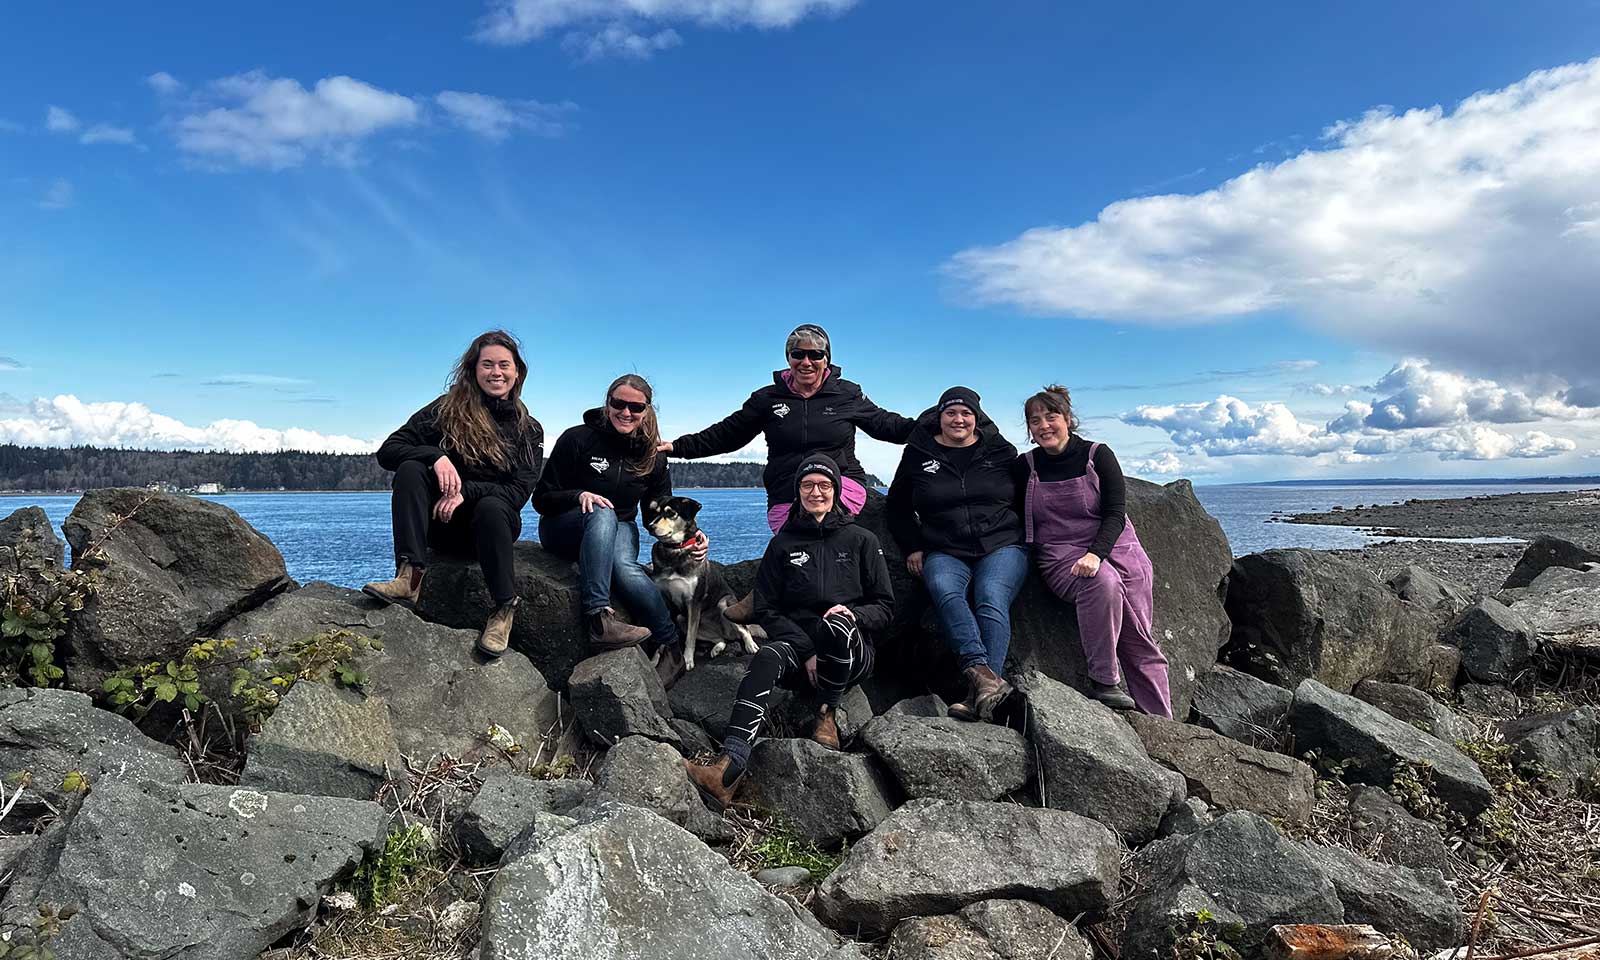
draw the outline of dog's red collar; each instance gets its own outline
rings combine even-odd
[[[704,535],[703,531],[697,531],[695,536],[678,544],[670,544],[663,541],[663,545],[671,549],[687,549],[696,544],[704,540]]]

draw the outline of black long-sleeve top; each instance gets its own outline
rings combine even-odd
[[[1023,533],[1011,471],[1018,452],[986,415],[979,417],[976,442],[966,448],[947,447],[938,442],[939,416],[936,407],[921,415],[887,493],[887,519],[890,532],[905,555],[928,549],[968,560],[982,558],[998,548],[1022,542]]]
[[[1101,443],[1095,451],[1094,464],[1099,483],[1101,521],[1098,533],[1089,550],[1103,560],[1107,558],[1126,525],[1126,482],[1118,460],[1107,445]],[[1074,434],[1061,454],[1054,454],[1037,447],[1032,450],[1035,468],[1042,483],[1076,479],[1086,475],[1092,443]],[[1011,467],[1019,513],[1025,518],[1027,509],[1026,494],[1029,470],[1025,456],[1018,456]]]
[[[596,408],[585,412],[584,422],[563,432],[553,446],[549,460],[533,493],[533,507],[542,515],[559,514],[578,507],[580,494],[588,491],[610,499],[619,520],[633,520],[642,504],[646,523],[655,518],[651,503],[663,501],[673,495],[667,454],[657,453],[652,471],[647,474],[635,474],[629,464],[640,453],[635,438],[617,433],[602,409]]]
[[[790,642],[802,662],[815,652],[810,630],[829,608],[839,603],[849,608],[862,632],[869,636],[885,629],[892,620],[893,590],[886,561],[878,538],[843,511],[833,511],[820,523],[797,506],[769,543],[759,566],[754,590],[753,613],[772,641]]]
[[[543,427],[518,400],[484,398],[509,460],[509,466],[468,461],[459,451],[448,449],[443,432],[437,422],[442,395],[415,413],[386,439],[377,452],[376,459],[385,470],[396,471],[404,462],[415,461],[431,466],[441,457],[448,457],[462,479],[462,499],[468,503],[491,496],[503,499],[517,512],[526,504],[539,476],[543,461]]]

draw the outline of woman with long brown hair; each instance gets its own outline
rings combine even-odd
[[[397,573],[393,580],[366,584],[363,592],[384,602],[414,607],[420,592],[430,546],[442,552],[477,554],[494,607],[479,637],[477,648],[488,656],[500,656],[507,647],[517,598],[513,582],[512,546],[521,531],[520,513],[538,478],[543,457],[543,428],[520,400],[528,370],[515,337],[497,329],[476,337],[454,367],[446,393],[420,410],[385,440],[376,456],[381,467],[394,472],[392,513]]]
[[[651,385],[641,376],[629,374],[617,378],[608,388],[603,406],[586,411],[582,422],[560,434],[531,500],[540,515],[539,539],[547,550],[578,563],[582,613],[593,648],[613,649],[646,643],[647,654],[663,648],[681,652],[681,638],[671,615],[648,572],[639,562],[640,534],[635,518],[642,508],[647,522],[653,518],[653,505],[673,495],[666,453],[657,450],[660,439]],[[612,605],[613,590],[627,610],[644,626],[633,626],[616,619]]]

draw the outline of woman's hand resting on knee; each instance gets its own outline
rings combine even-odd
[[[1095,553],[1087,553],[1074,564],[1070,571],[1073,576],[1091,578],[1096,576],[1101,564],[1100,558]]]
[[[905,559],[905,564],[907,569],[912,575],[921,578],[923,570],[924,551],[918,550],[907,555]]]
[[[463,504],[464,498],[459,493],[443,496],[435,505],[433,511],[434,516],[442,522],[446,523],[450,522],[454,512]]]
[[[589,513],[598,508],[614,509],[613,503],[607,498],[601,495],[584,490],[579,496],[579,504],[582,513]]]
[[[432,468],[443,498],[459,497],[462,489],[461,479],[454,465],[447,457],[442,456],[433,463]]]

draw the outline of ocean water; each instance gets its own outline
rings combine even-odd
[[[289,574],[298,581],[325,580],[351,587],[393,575],[388,492],[365,493],[239,493],[207,498],[232,508],[275,543],[284,555]],[[1409,499],[1438,499],[1522,492],[1550,492],[1581,487],[1531,484],[1312,486],[1236,485],[1196,486],[1197,497],[1222,526],[1236,556],[1278,547],[1355,548],[1375,539],[1361,528],[1281,523],[1277,519],[1290,514],[1325,511],[1336,505],[1346,507],[1400,502]],[[768,539],[763,491],[755,489],[699,489],[678,491],[703,503],[699,521],[711,539],[711,557],[725,563],[760,556]],[[0,518],[25,505],[41,505],[57,530],[79,498],[74,496],[0,496]],[[523,539],[537,540],[538,515],[529,507],[523,513]],[[640,556],[648,558],[650,538],[644,533]]]

